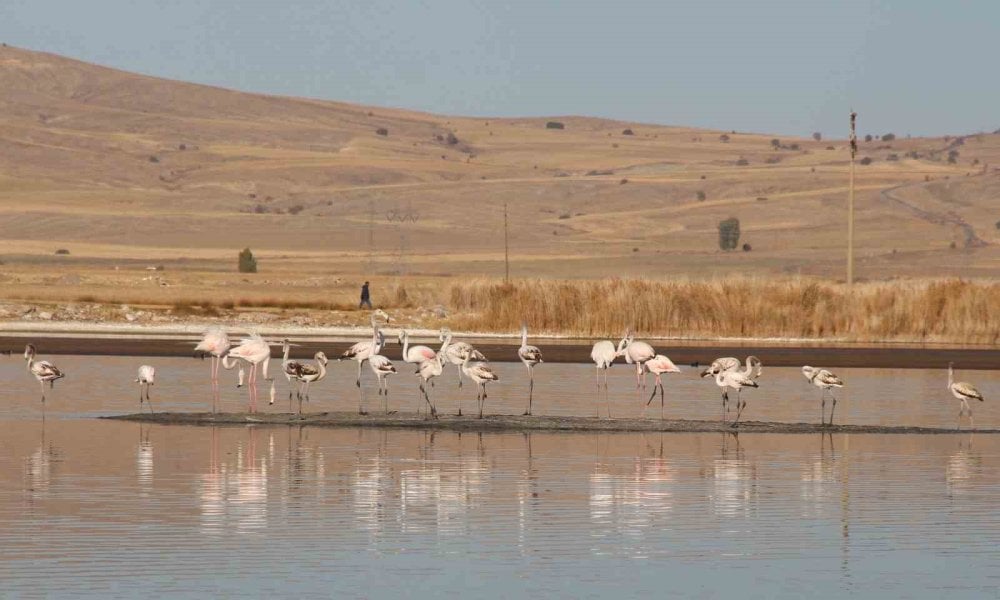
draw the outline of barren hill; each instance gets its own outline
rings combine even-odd
[[[773,139],[769,135],[691,129],[578,117],[506,119],[453,117],[332,102],[251,94],[127,73],[44,53],[2,46],[0,60],[0,243],[7,294],[57,296],[58,285],[132,286],[136,269],[162,263],[176,286],[237,285],[206,274],[231,272],[238,248],[252,246],[271,285],[323,287],[344,276],[406,273],[414,277],[475,274],[502,275],[504,204],[508,204],[512,269],[515,276],[567,277],[762,274],[842,275],[849,152],[843,140]],[[858,274],[867,278],[952,274],[994,276],[1000,263],[1000,202],[1000,135],[983,133],[954,138],[875,139],[861,144],[860,155],[874,162],[858,166]],[[748,252],[720,252],[717,223],[738,216]]]

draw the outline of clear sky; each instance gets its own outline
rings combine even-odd
[[[1000,0],[707,0],[684,2],[665,0],[495,0],[131,0],[1,0],[0,41],[148,74],[245,90],[426,110],[437,113],[491,116],[589,115],[657,123],[804,135],[819,130],[829,137],[845,137],[848,108],[859,111],[859,133],[938,134],[993,130],[1000,127]]]

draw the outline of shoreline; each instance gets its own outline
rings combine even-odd
[[[736,429],[718,421],[641,419],[606,419],[591,417],[488,415],[481,419],[470,416],[443,415],[438,419],[430,419],[423,415],[405,413],[360,415],[350,412],[333,412],[297,414],[291,413],[190,413],[162,412],[104,416],[99,419],[173,425],[224,426],[307,426],[351,428],[355,427],[441,430],[461,432],[527,432],[532,431],[555,432],[643,432],[666,433],[766,433],[791,434],[830,433],[882,434],[920,434],[931,435],[967,433],[998,434],[1000,429],[955,429],[911,426],[849,425],[836,424],[831,426],[807,423],[786,423],[753,421],[741,422]]]
[[[952,360],[963,370],[988,370],[1000,367],[1000,347],[971,345],[846,342],[842,340],[766,339],[704,339],[643,337],[676,363],[695,366],[708,364],[718,357],[756,355],[768,366],[800,366],[810,364],[827,368],[945,368]],[[59,323],[0,322],[0,351],[19,355],[27,342],[38,345],[40,354],[51,355],[63,354],[116,356],[193,357],[193,347],[207,326],[203,324],[161,326],[82,323],[69,327]],[[256,329],[272,341],[287,337],[300,345],[293,349],[292,358],[310,359],[320,349],[333,359],[354,343],[370,335],[367,328],[337,327],[269,327]],[[536,335],[529,341],[541,348],[546,362],[589,364],[591,347],[595,340],[577,337]],[[455,333],[456,338],[472,343],[494,362],[516,361],[516,349],[521,341],[516,334]],[[412,342],[437,346],[437,330],[412,329]],[[400,359],[400,348],[395,339],[395,327],[385,330],[389,343],[384,354],[394,361]],[[246,332],[247,328],[231,328],[235,338]],[[280,347],[275,347],[273,356],[277,357]]]

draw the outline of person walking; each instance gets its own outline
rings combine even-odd
[[[370,300],[369,283],[368,281],[365,281],[361,289],[361,294],[360,299],[359,308],[362,308],[366,306],[370,309],[372,308],[372,304]]]

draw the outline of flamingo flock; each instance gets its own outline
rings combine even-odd
[[[499,377],[483,353],[467,342],[455,339],[450,329],[442,329],[438,336],[441,346],[436,350],[423,344],[411,344],[410,333],[404,329],[399,332],[397,339],[402,348],[402,362],[412,365],[418,381],[417,413],[426,403],[429,418],[439,419],[439,412],[428,390],[449,364],[456,367],[459,389],[466,377],[477,385],[477,418],[484,418],[488,383],[499,381]],[[268,376],[273,344],[258,334],[251,334],[233,343],[225,330],[215,327],[207,331],[194,347],[195,356],[211,357],[210,379],[212,395],[212,411],[216,411],[219,398],[219,368],[238,369],[237,388],[248,387],[248,414],[257,413],[257,384],[261,375],[270,385],[270,404],[274,404],[276,393],[273,379]],[[590,356],[595,366],[598,419],[603,386],[608,419],[612,418],[608,390],[608,371],[619,356],[635,368],[636,388],[641,396],[646,390],[646,372],[655,377],[650,395],[645,400],[643,411],[660,395],[660,419],[665,418],[666,396],[663,375],[682,373],[681,369],[666,355],[658,353],[649,343],[637,339],[629,329],[617,344],[610,340],[600,340],[593,345]],[[721,421],[737,428],[748,402],[742,397],[745,388],[759,388],[764,364],[755,356],[747,356],[744,362],[734,357],[718,357],[699,375],[714,382],[721,392],[722,408]],[[340,355],[338,360],[352,360],[358,363],[356,385],[359,390],[358,414],[367,415],[362,384],[363,365],[367,363],[375,378],[382,411],[386,414],[394,413],[389,404],[389,377],[398,373],[393,361],[382,354],[387,342],[380,325],[390,323],[390,316],[379,308],[370,314],[371,338],[354,344]],[[315,352],[313,363],[290,359],[291,348],[297,346],[285,338],[281,343],[281,370],[288,383],[289,411],[294,397],[298,399],[298,413],[302,414],[302,401],[309,401],[310,386],[326,378],[328,362],[325,352]],[[821,425],[832,426],[837,400],[833,390],[845,387],[845,381],[829,370],[806,365],[801,370],[808,384],[820,389]],[[50,361],[38,359],[35,345],[27,343],[24,354],[29,373],[40,383],[43,406],[46,398],[46,383],[50,389],[66,374]],[[534,368],[543,362],[541,349],[528,343],[528,327],[522,323],[521,340],[516,355],[527,370],[527,404],[523,416],[533,415]],[[947,388],[959,402],[959,426],[966,415],[971,428],[975,426],[970,401],[984,401],[983,395],[970,383],[954,381],[954,363],[949,363]],[[140,408],[144,402],[153,410],[150,400],[150,388],[154,385],[156,372],[152,365],[142,365],[137,372]],[[735,406],[730,407],[730,394],[736,392]],[[827,419],[827,395],[832,403]],[[729,421],[730,410],[735,409],[735,417]],[[461,402],[456,416],[462,416]]]

